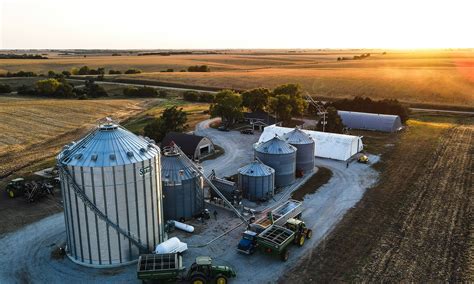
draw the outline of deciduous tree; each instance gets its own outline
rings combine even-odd
[[[271,91],[265,88],[256,88],[242,93],[242,105],[245,107],[249,108],[252,112],[259,111],[264,111],[268,104],[268,100],[271,94]]]
[[[223,90],[216,94],[215,98],[214,103],[212,103],[210,107],[210,111],[211,117],[221,117],[224,123],[231,125],[235,123],[239,119],[242,117],[242,99],[241,95],[231,90]]]

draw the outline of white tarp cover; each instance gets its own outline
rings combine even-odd
[[[302,129],[306,133],[311,136],[315,143],[315,156],[317,157],[328,158],[338,160],[345,161],[354,155],[363,150],[363,145],[361,137],[349,135],[329,133]],[[276,135],[281,137],[285,134],[293,130],[293,128],[280,127],[275,125],[271,125],[264,128],[263,132],[259,139],[258,143],[266,142]]]
[[[173,237],[157,245],[155,249],[155,254],[178,253],[182,253],[188,249],[187,244],[188,243],[181,242],[177,237]]]

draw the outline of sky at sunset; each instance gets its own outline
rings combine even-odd
[[[152,0],[117,1],[101,0],[0,0],[0,49],[76,48],[119,49],[172,49],[279,48],[474,48],[474,0],[444,0],[422,1],[388,0],[376,1],[364,0],[358,1],[326,0],[301,1],[231,0],[174,0],[170,1]]]

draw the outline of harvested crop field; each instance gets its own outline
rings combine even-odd
[[[321,283],[334,281],[379,282],[398,282],[402,281],[429,282],[466,282],[473,281],[472,230],[473,190],[472,181],[474,130],[471,117],[464,120],[464,124],[410,121],[408,129],[404,132],[392,151],[386,153],[378,167],[383,170],[378,185],[368,190],[362,200],[346,216],[328,237],[281,280],[282,283],[290,279],[295,283],[307,283],[308,279]]]
[[[0,60],[0,72],[26,70],[45,74],[50,70],[58,71],[69,70],[86,65],[92,68],[104,67],[107,71],[111,69],[124,71],[130,68],[142,69],[142,74],[130,75],[105,75],[109,78],[155,80],[153,81],[185,85],[189,87],[249,89],[259,87],[271,88],[286,83],[298,83],[311,94],[325,98],[335,98],[359,96],[368,96],[375,99],[389,98],[415,104],[431,104],[474,108],[474,96],[472,91],[474,87],[474,51],[466,49],[454,51],[439,50],[429,51],[388,51],[385,55],[382,50],[329,50],[321,51],[301,50],[297,52],[282,50],[226,51],[225,53],[200,55],[140,56],[125,53],[121,56],[100,55],[76,56],[62,56],[52,55],[48,60]],[[179,72],[193,65],[208,65],[212,72]],[[351,59],[363,53],[371,53],[370,57],[360,60]],[[175,72],[161,72],[172,68]],[[348,59],[337,61],[338,57],[343,57]]]
[[[14,98],[10,97],[0,97],[0,141],[0,179],[9,175],[13,172],[22,169],[38,162],[42,162],[46,159],[51,159],[59,150],[64,145],[78,138],[89,130],[96,121],[107,116],[111,116],[119,120],[141,111],[147,101],[141,100],[67,100]]]

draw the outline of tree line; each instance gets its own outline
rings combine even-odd
[[[243,109],[246,108],[253,112],[262,111],[268,112],[276,115],[277,120],[282,121],[284,125],[290,123],[293,117],[303,115],[307,107],[307,103],[303,97],[301,87],[297,84],[284,84],[272,90],[265,88],[258,88],[246,91],[241,94],[231,90],[223,90],[216,94],[213,102],[210,107],[210,113],[212,117],[222,117],[224,123],[228,125],[232,125],[241,119],[243,115]]]
[[[0,54],[0,59],[48,59],[48,57],[42,55],[36,54]]]
[[[72,84],[68,83],[64,78],[55,79],[57,78],[47,78],[49,79],[40,80],[36,82],[34,86],[23,85],[17,88],[18,95],[24,95],[45,97],[58,98],[74,98],[81,99],[94,98],[105,97],[109,96],[105,89],[101,86],[97,84],[92,80],[86,80],[84,88],[75,88]]]
[[[165,90],[157,90],[156,88],[145,86],[141,87],[128,87],[123,90],[123,95],[129,97],[157,97],[164,98],[168,96],[168,92]]]
[[[105,68],[101,67],[94,69],[87,66],[83,66],[79,68],[73,68],[71,71],[65,70],[59,73],[51,70],[47,72],[47,75],[42,73],[38,74],[34,72],[30,71],[25,71],[11,72],[9,71],[5,73],[1,73],[0,77],[44,77],[48,76],[49,77],[53,77],[57,76],[61,74],[68,78],[72,75],[95,75],[102,76],[106,74]],[[142,71],[139,69],[131,68],[124,71],[123,70],[123,74],[140,74]],[[110,69],[108,73],[111,75],[122,74],[122,71],[118,70]]]

